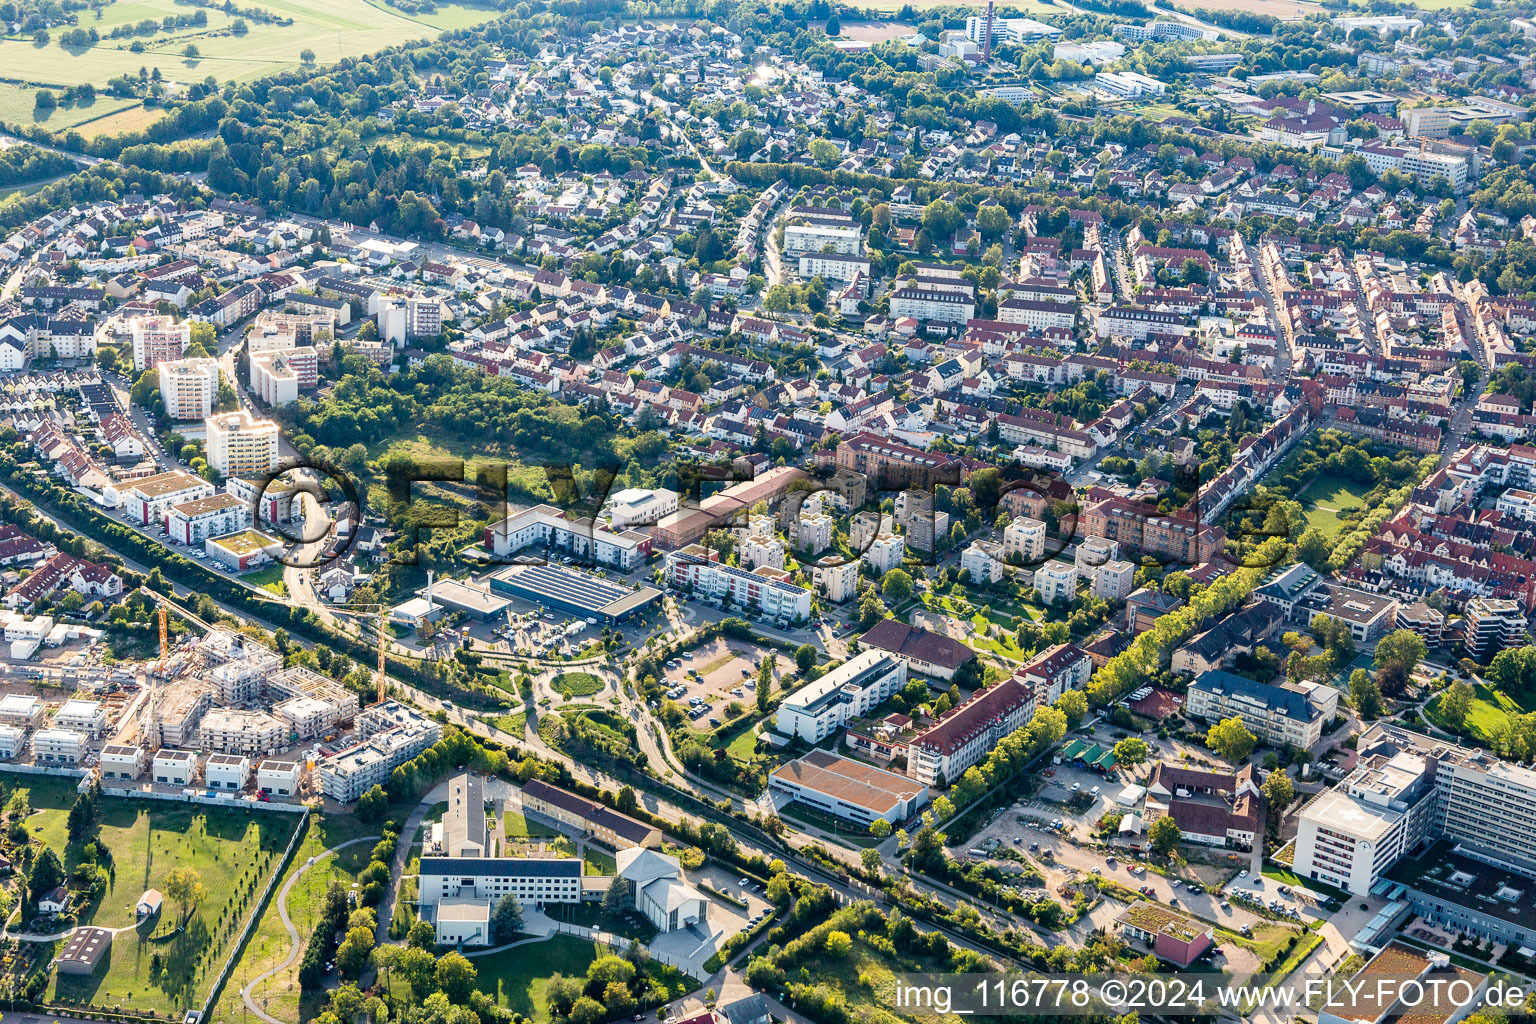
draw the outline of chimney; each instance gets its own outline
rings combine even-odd
[[[994,28],[995,0],[988,0],[988,5],[984,28],[983,51],[982,64],[989,64],[992,45],[992,41]]]
[[[434,577],[434,572],[428,569],[427,576],[426,600],[428,607],[427,611],[429,615],[432,608],[432,592]]]

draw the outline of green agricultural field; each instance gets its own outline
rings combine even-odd
[[[311,50],[320,65],[413,40],[434,38],[443,31],[472,26],[495,16],[491,9],[449,3],[432,14],[408,15],[370,0],[260,0],[254,5],[295,21],[290,26],[247,21],[248,33],[236,36],[230,29],[237,18],[218,10],[207,10],[207,25],[127,38],[106,38],[114,26],[194,12],[169,0],[117,0],[104,9],[100,21],[82,13],[80,28],[95,28],[103,38],[91,48],[65,48],[58,43],[59,31],[44,47],[23,36],[0,39],[0,64],[7,79],[30,87],[6,86],[0,92],[0,118],[60,130],[131,109],[140,111],[132,119],[124,116],[113,128],[143,127],[156,113],[131,100],[114,99],[103,94],[107,81],[121,74],[137,74],[141,67],[158,68],[168,82],[183,83],[213,76],[218,80],[243,82],[299,67],[301,52]],[[97,102],[84,108],[61,108],[42,118],[35,109],[34,96],[38,87],[62,88],[89,82],[98,87]],[[196,46],[200,56],[191,60],[182,54],[188,45]],[[136,40],[143,43],[143,52],[135,53],[130,48]]]
[[[364,824],[350,814],[330,816],[312,815],[294,860],[277,884],[277,888],[209,1018],[211,1024],[247,1024],[252,1015],[244,1008],[239,992],[254,979],[274,967],[288,955],[291,945],[279,914],[277,898],[284,884],[301,870],[311,857],[349,840],[374,833],[377,827]],[[290,892],[287,906],[291,919],[300,933],[301,950],[313,928],[314,916],[332,879],[350,885],[358,871],[365,866],[373,844],[361,841],[309,869]],[[283,1019],[299,1021],[297,957],[291,967],[263,983],[252,996],[268,1012]]]
[[[168,1013],[196,1005],[205,996],[258,895],[299,823],[296,816],[237,809],[189,807],[107,798],[100,805],[100,845],[112,854],[109,890],[98,904],[87,906],[80,916],[81,923],[125,930],[116,933],[107,965],[88,977],[55,977],[46,996],[51,1001],[116,1005]],[[183,923],[179,909],[168,900],[159,915],[135,927],[134,907],[144,889],[163,888],[166,876],[177,866],[195,869],[208,893]],[[73,867],[80,851],[58,845],[65,832],[66,808],[38,810],[26,820],[30,831],[63,855],[67,867]]]

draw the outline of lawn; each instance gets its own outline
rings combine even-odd
[[[245,574],[241,577],[242,581],[250,585],[264,589],[280,597],[287,595],[288,591],[283,579],[285,567],[281,564],[275,563],[254,572]]]
[[[1523,714],[1527,711],[1507,695],[1479,682],[1474,688],[1474,696],[1462,728],[1454,729],[1444,720],[1439,711],[1441,696],[1437,695],[1425,705],[1424,712],[1429,721],[1437,726],[1450,732],[1463,734],[1485,743],[1491,742],[1496,732],[1514,717]]]
[[[509,838],[551,838],[560,834],[555,830],[538,822],[529,822],[523,814],[509,806],[505,810],[503,816],[505,835]]]
[[[235,809],[188,807],[109,798],[101,803],[101,846],[110,852],[114,862],[107,893],[98,905],[85,908],[80,921],[105,927],[132,926],[135,905],[144,889],[164,887],[164,879],[173,868],[185,866],[196,870],[208,893],[180,927],[180,911],[168,902],[159,916],[116,936],[108,965],[90,977],[55,977],[47,996],[52,1000],[126,1006],[165,1013],[195,1005],[206,995],[252,905],[299,822],[295,816]],[[64,832],[67,810],[58,808],[36,811],[26,822],[31,830],[54,845]],[[67,866],[76,860],[75,850],[65,856]]]
[[[1340,509],[1364,507],[1365,496],[1371,488],[1360,483],[1329,474],[1323,474],[1314,479],[1299,496],[1306,514],[1308,526],[1318,528],[1330,541],[1342,531],[1343,525],[1338,514]]]
[[[251,980],[283,961],[291,946],[279,915],[277,897],[286,881],[304,867],[309,858],[348,840],[372,834],[376,829],[359,821],[354,815],[345,814],[332,816],[312,815],[293,862],[279,881],[275,892],[210,1016],[210,1024],[247,1024],[250,1016],[238,994]],[[373,843],[360,842],[308,870],[289,894],[288,911],[304,943],[313,929],[314,914],[332,878],[349,885],[368,858]],[[297,958],[291,969],[264,982],[252,997],[279,1018],[298,1021]]]
[[[584,927],[595,928],[623,937],[647,943],[653,940],[657,930],[645,916],[632,909],[620,914],[603,913],[599,903],[585,902],[576,904],[553,904],[546,907],[546,912],[556,920]]]
[[[603,681],[593,674],[582,672],[568,672],[557,676],[550,684],[552,689],[568,698],[591,696],[601,691],[604,687]]]
[[[39,48],[31,38],[10,37],[0,40],[0,63],[10,81],[27,83],[27,87],[7,86],[10,97],[0,96],[0,117],[25,124],[39,123],[56,130],[129,108],[139,108],[137,125],[125,119],[113,128],[141,127],[155,111],[143,111],[136,100],[111,99],[103,93],[108,80],[122,74],[137,74],[139,67],[159,68],[169,82],[199,80],[210,74],[220,81],[244,82],[300,67],[300,52],[311,49],[321,64],[376,51],[411,40],[436,38],[442,31],[471,26],[496,16],[492,9],[445,4],[432,14],[409,15],[369,0],[258,0],[252,5],[294,20],[292,25],[266,24],[248,19],[248,33],[238,37],[229,30],[237,16],[209,7],[206,25],[129,38],[106,39],[113,26],[193,11],[170,0],[117,0],[103,9],[101,20],[82,12],[80,27],[95,28],[104,37],[89,49],[65,49],[56,39]],[[97,85],[99,97],[91,107],[56,110],[40,121],[33,107],[37,87],[64,87],[87,82]],[[182,52],[187,45],[196,45],[201,56],[191,61]],[[145,44],[143,53],[129,50],[135,39]]]
[[[583,874],[591,876],[612,876],[618,873],[614,856],[594,847],[589,843],[583,846]]]
[[[549,978],[557,973],[567,976],[582,976],[604,948],[593,942],[565,935],[558,935],[540,943],[532,944],[473,959],[478,972],[476,984],[479,989],[495,997],[500,1004],[538,1022],[548,1022],[552,1019],[544,1000]]]
[[[525,731],[527,712],[524,711],[509,715],[498,716],[490,721],[490,725],[515,737],[522,737]]]

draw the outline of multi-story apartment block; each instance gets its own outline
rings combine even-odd
[[[856,596],[859,576],[858,563],[853,560],[838,565],[822,566],[814,566],[812,570],[813,581],[816,591],[829,601],[836,603],[842,603]]]
[[[946,786],[956,780],[970,767],[983,761],[1000,739],[1026,724],[1033,716],[1036,705],[1034,690],[1013,677],[979,691],[944,714],[910,741],[907,775],[930,786]]]
[[[1297,688],[1264,684],[1219,669],[1202,673],[1190,685],[1187,696],[1186,711],[1190,716],[1211,722],[1237,716],[1259,741],[1276,746],[1289,745],[1309,749],[1320,740],[1323,725],[1332,718],[1337,707],[1338,691],[1328,686],[1316,686],[1306,693]]]
[[[190,323],[177,321],[169,316],[136,317],[130,324],[134,369],[138,372],[154,368],[163,362],[180,360],[190,343]]]
[[[134,481],[120,493],[120,506],[124,512],[146,525],[154,523],[163,525],[168,511],[173,506],[212,496],[215,489],[212,483],[179,470],[171,471]]]
[[[53,724],[57,728],[61,728],[83,733],[93,739],[99,739],[107,727],[108,717],[106,709],[98,702],[79,698],[67,700],[55,715]]]
[[[212,358],[185,358],[161,361],[157,364],[161,397],[168,417],[174,420],[204,420],[213,410],[219,388],[220,374],[218,362]]]
[[[784,229],[783,254],[790,256],[806,253],[829,253],[856,256],[863,251],[863,232],[860,226],[832,223],[790,223]]]
[[[203,751],[215,751],[231,754],[263,755],[271,753],[286,745],[288,733],[287,723],[262,711],[219,708],[209,711],[202,718],[199,730],[200,746]]]
[[[1165,559],[1171,564],[1191,567],[1208,561],[1222,550],[1226,535],[1218,528],[1205,525],[1193,518],[1161,514],[1151,506],[1118,498],[1112,498],[1091,506],[1084,515],[1083,528],[1085,537],[1099,537],[1119,541],[1121,546]]]
[[[1475,661],[1486,664],[1502,649],[1518,645],[1526,634],[1527,618],[1518,601],[1498,598],[1473,597],[1466,605],[1464,623],[1464,645],[1470,657]]]
[[[842,665],[784,698],[776,713],[775,728],[779,733],[814,744],[822,741],[853,718],[867,714],[905,685],[907,678],[906,662],[880,651],[864,651],[851,658]]]
[[[650,535],[627,529],[617,532],[598,525],[590,518],[571,519],[555,506],[540,504],[486,527],[484,544],[498,557],[510,556],[537,545],[548,550],[627,571],[642,563],[651,554],[652,542]]]
[[[790,575],[783,570],[766,567],[753,571],[720,563],[718,552],[698,545],[689,546],[667,554],[664,572],[674,587],[688,590],[714,603],[748,609],[768,620],[789,623],[809,619],[812,592],[791,582]]]
[[[223,413],[208,417],[205,422],[208,465],[221,476],[260,477],[272,472],[278,467],[279,449],[279,431],[275,421],[255,418],[244,409],[237,412]]]
[[[1124,600],[1133,592],[1136,567],[1134,563],[1124,560],[1112,560],[1092,568],[1090,574],[1092,595],[1111,602]]]
[[[122,744],[107,744],[101,751],[99,762],[101,778],[105,780],[131,781],[138,778],[146,768],[147,753],[141,746]]]
[[[318,385],[318,354],[316,348],[305,346],[285,350],[254,353],[249,358],[251,388],[268,406],[277,407],[297,402],[301,392],[312,389]]]
[[[84,758],[88,749],[88,737],[83,733],[69,729],[51,728],[37,731],[32,738],[32,749],[34,761],[39,764],[78,765]]]
[[[1018,516],[1013,519],[1003,531],[1003,557],[1010,562],[1018,561],[1026,565],[1034,565],[1045,557],[1047,528],[1043,521],[1024,516]]]
[[[1033,585],[1043,603],[1052,604],[1059,600],[1069,602],[1075,599],[1079,577],[1075,565],[1057,561],[1051,561],[1039,566],[1034,570]]]
[[[1013,678],[1032,688],[1038,705],[1053,704],[1065,691],[1084,689],[1093,670],[1093,664],[1087,653],[1073,643],[1056,644],[1040,653],[1027,664],[1016,670]]]
[[[326,757],[317,767],[323,793],[329,798],[344,803],[353,802],[374,785],[385,782],[393,770],[434,744],[441,736],[441,725],[392,699],[365,709],[359,717],[360,742]]]
[[[872,567],[878,573],[883,574],[901,566],[905,556],[905,543],[901,535],[882,533],[873,538],[860,555],[861,560]]]
[[[866,281],[870,279],[870,262],[867,257],[854,254],[807,252],[799,254],[799,276],[806,281],[818,276],[827,281],[851,281],[861,278]]]
[[[530,907],[548,903],[578,903],[582,895],[582,861],[577,858],[488,858],[423,856],[420,860],[419,879],[420,902],[434,908],[446,900],[471,899],[493,902],[511,894],[521,905]]]
[[[171,542],[186,545],[200,545],[210,537],[222,536],[249,528],[251,524],[251,506],[225,491],[202,498],[170,506],[165,515],[167,538]]]
[[[1002,547],[998,543],[981,540],[973,541],[962,553],[959,564],[961,570],[969,573],[970,582],[974,585],[990,585],[998,582],[1005,576],[1005,565]]]

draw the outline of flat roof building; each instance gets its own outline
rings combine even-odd
[[[488,578],[492,592],[534,601],[544,606],[582,617],[591,617],[610,624],[624,621],[644,611],[660,599],[661,591],[647,585],[633,590],[566,567],[550,565],[511,565],[494,573]]]
[[[928,786],[912,779],[820,750],[814,750],[803,757],[780,766],[770,776],[768,789],[827,814],[866,827],[878,819],[897,825],[915,815],[928,800]]]

